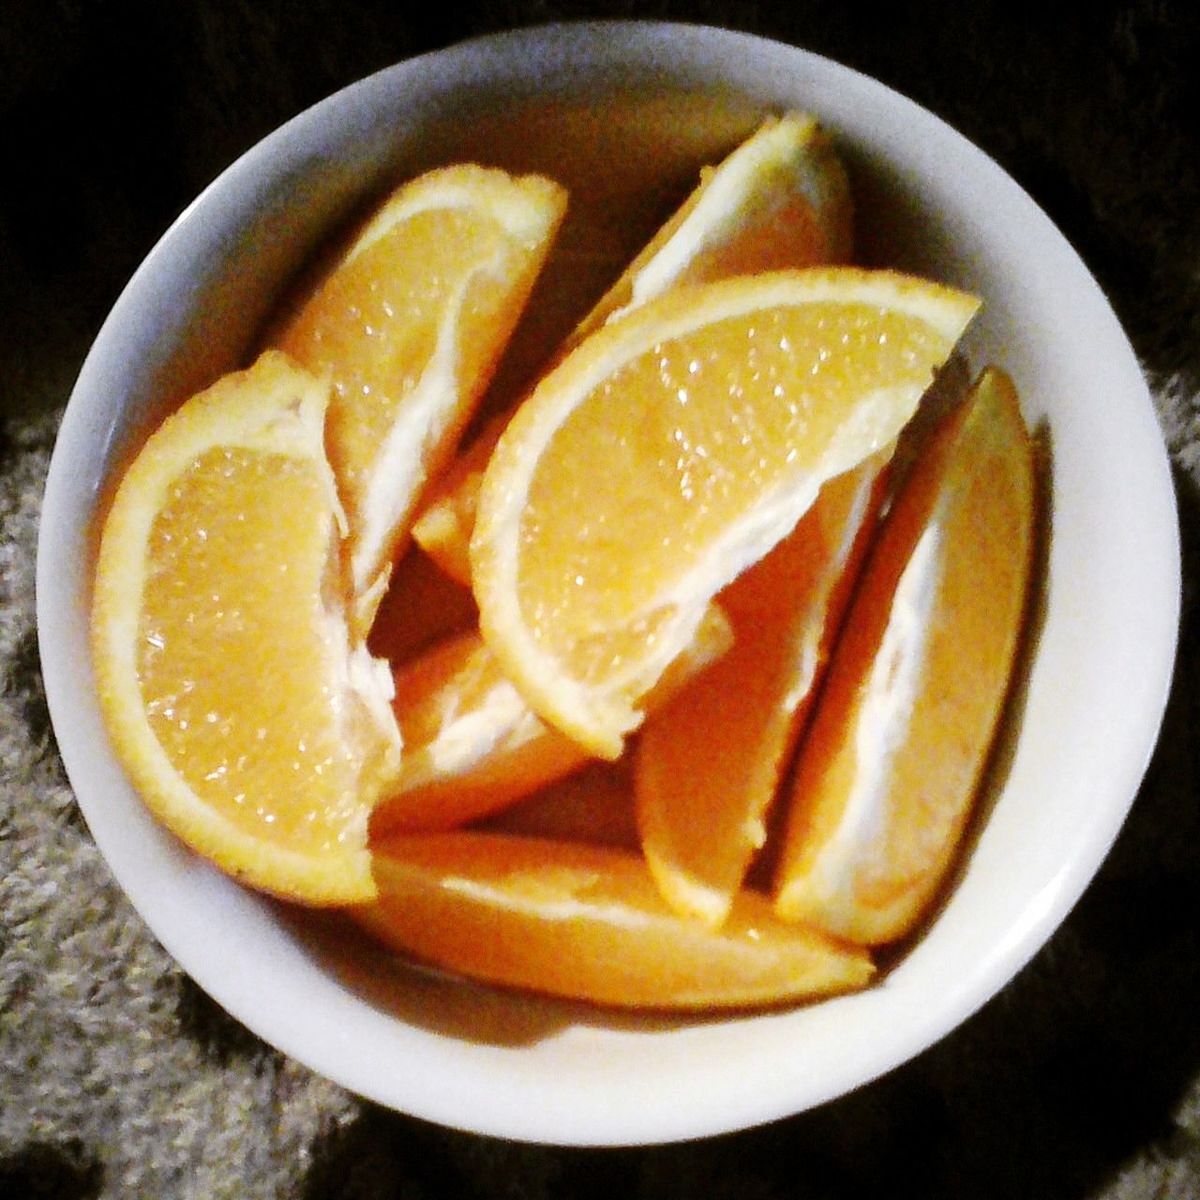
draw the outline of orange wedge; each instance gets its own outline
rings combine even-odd
[[[355,910],[356,917],[385,943],[416,959],[478,980],[620,1007],[688,1010],[767,1005],[822,996],[863,986],[873,973],[869,957],[859,949],[775,918],[765,897],[744,893],[721,932],[677,916],[664,903],[639,857],[604,847],[472,832],[392,839],[378,847],[375,864],[379,900]]]
[[[666,900],[680,912],[718,926],[725,918],[753,858],[767,840],[766,816],[794,747],[874,525],[883,492],[881,474],[887,451],[825,485],[815,504],[786,538],[723,591],[720,600],[734,627],[734,643],[730,651],[680,691],[670,704],[647,718],[637,751],[636,790],[638,820],[644,854]]]
[[[699,186],[607,292],[560,349],[560,357],[615,313],[630,309],[677,286],[770,270],[848,261],[851,250],[852,203],[846,173],[831,143],[814,119],[805,113],[770,119],[718,165],[704,170]],[[495,417],[431,490],[412,533],[449,574],[469,582],[468,542],[473,529],[479,484],[495,444],[513,414],[512,410]]]
[[[402,186],[390,197],[306,301],[272,334],[272,342],[310,369],[331,373],[334,393],[329,412],[328,451],[349,521],[349,558],[356,624],[366,631],[424,485],[450,457],[495,368],[528,297],[566,207],[560,186],[539,176],[513,177],[499,170],[465,165],[435,169]]]
[[[508,425],[485,471],[471,549],[472,573],[483,635],[521,694],[538,715],[599,757],[616,757],[641,716],[637,704],[692,636],[712,596],[792,530],[826,481],[856,465],[895,439],[978,307],[974,298],[927,281],[888,272],[830,268],[763,274],[684,288],[655,299],[597,330],[544,379]]]
[[[366,845],[368,813],[383,784],[398,770],[400,743],[389,704],[392,683],[386,664],[372,659],[349,634],[339,566],[342,515],[322,442],[328,386],[277,354],[268,352],[250,369],[227,377],[188,402],[153,434],[124,476],[102,529],[91,627],[100,703],[116,751],[151,811],[184,842],[248,884],[297,900],[328,904],[365,899],[375,892]]]
[[[503,807],[576,770],[588,760],[582,747],[536,717],[505,675],[497,659],[477,632],[468,632],[443,641],[396,673],[394,707],[406,748],[401,773],[373,817],[375,831],[447,830]],[[718,606],[712,604],[690,642],[645,702],[651,708],[666,702],[687,681],[729,649],[732,637],[728,619]]]
[[[1022,627],[1031,567],[1035,513],[1035,477],[1032,447],[1010,379],[994,368],[983,374],[965,405],[942,420],[894,504],[871,555],[829,669],[821,704],[799,755],[777,879],[776,907],[780,914],[867,944],[891,941],[910,931],[936,895],[960,841],[1003,707]]]
[[[847,175],[830,139],[810,114],[794,113],[765,121],[756,132],[716,166],[702,170],[700,184],[583,321],[568,342],[568,350],[617,313],[626,311],[679,286],[782,269],[849,261],[852,251],[853,204]]]

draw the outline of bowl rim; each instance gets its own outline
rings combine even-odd
[[[630,1145],[695,1138],[760,1124],[823,1103],[885,1073],[931,1045],[973,1013],[1020,970],[1062,921],[1099,867],[1121,827],[1153,751],[1168,696],[1177,643],[1181,585],[1178,523],[1169,460],[1137,360],[1099,287],[1077,255],[1027,194],[999,166],[939,118],[875,79],[809,51],[759,36],[700,24],[619,20],[554,23],[488,35],[404,60],[341,89],[285,123],[235,160],[176,219],[126,284],[85,360],[66,410],[47,476],[37,562],[37,625],[47,700],[67,773],[98,847],[131,902],[172,958],[225,1009],[271,1045],[359,1095],[427,1120],[509,1139],[573,1145]],[[97,426],[95,396],[119,384],[113,357],[127,321],[155,294],[194,227],[228,190],[263,172],[279,172],[297,146],[326,135],[334,118],[358,121],[383,94],[397,96],[437,75],[449,92],[467,87],[476,72],[507,70],[515,79],[531,56],[559,73],[589,57],[614,70],[685,59],[684,75],[716,70],[724,60],[768,61],[818,79],[835,79],[859,101],[894,108],[968,162],[1039,230],[1088,297],[1136,415],[1132,433],[1140,485],[1151,559],[1141,582],[1157,596],[1154,627],[1138,647],[1146,672],[1110,788],[1121,796],[1074,836],[1074,856],[1020,909],[1003,938],[986,948],[969,974],[946,982],[937,1003],[922,1008],[899,973],[873,992],[898,1000],[902,1016],[886,1042],[821,1060],[825,1075],[815,1081],[802,1063],[772,1063],[765,1077],[745,1085],[742,1051],[756,1042],[750,1026],[789,1028],[786,1012],[673,1025],[662,1052],[682,1065],[698,1046],[711,1053],[715,1039],[701,1035],[722,1026],[717,1063],[708,1063],[703,1093],[688,1069],[665,1081],[638,1074],[619,1079],[615,1064],[597,1060],[595,1097],[522,1068],[511,1047],[478,1046],[415,1026],[392,1029],[388,1036],[419,1082],[381,1081],[371,1056],[334,1029],[324,1044],[314,1045],[311,1023],[294,1011],[263,1013],[244,954],[223,957],[197,947],[198,931],[219,915],[241,914],[240,890],[146,831],[146,814],[107,807],[99,798],[128,793],[128,786],[106,750],[91,689],[80,686],[79,625],[87,621],[83,595],[62,582],[79,576],[88,560],[87,535],[72,518],[98,498],[78,476],[79,458],[98,443],[109,454],[114,429]],[[308,952],[286,937],[270,941],[286,921],[271,902],[258,901],[250,922],[269,939],[269,968],[290,980],[310,979]],[[654,1027],[576,1013],[551,1039],[594,1056],[598,1026],[637,1046]],[[200,915],[178,889],[164,894],[159,883],[170,875],[209,905]],[[343,993],[332,981],[318,999],[332,1021]],[[835,1002],[847,1010],[880,1007],[866,993]],[[374,1033],[397,1018],[374,1009],[362,1017]],[[818,1006],[807,1011],[806,1029],[828,1026]]]

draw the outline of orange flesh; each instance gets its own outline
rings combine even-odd
[[[883,493],[878,481],[884,454],[826,484],[818,500],[791,534],[719,595],[734,627],[734,645],[727,654],[681,691],[672,703],[646,721],[637,755],[636,792],[643,849],[667,900],[685,914],[720,924],[756,853],[765,844],[767,814],[810,705],[819,674],[857,574]]]
[[[832,303],[757,312],[726,319],[658,346],[620,368],[563,422],[534,474],[523,519],[519,589],[524,620],[548,651],[569,662],[588,638],[630,625],[653,608],[726,529],[752,510],[763,496],[813,470],[842,425],[846,410],[836,399],[840,390],[860,387],[866,361],[882,387],[917,381],[912,363],[940,358],[943,350],[918,323],[883,314],[867,305]],[[591,485],[597,460],[605,463],[605,488],[599,492]],[[602,599],[603,611],[591,611],[579,601],[581,593]],[[597,669],[604,673],[621,650],[619,643]],[[617,550],[624,544],[645,548],[634,558]]]
[[[799,758],[777,884],[777,907],[784,916],[810,921],[866,944],[903,937],[919,919],[943,880],[968,817],[1004,701],[1020,635],[1031,564],[1035,487],[1032,449],[1010,381],[998,371],[986,371],[971,400],[942,423],[895,504],[867,566],[812,729]],[[908,661],[894,664],[894,672],[911,671],[916,682],[910,704],[893,715],[882,737],[869,741],[875,757],[870,764],[860,758],[859,740],[865,721],[867,682],[881,654],[898,589],[923,537],[929,537],[932,590],[922,636]],[[856,823],[850,799],[869,770],[880,772],[870,816]]]
[[[715,932],[674,915],[664,904],[639,857],[602,847],[483,833],[453,833],[391,840],[379,846],[374,863],[380,900],[355,910],[356,916],[381,939],[404,953],[477,979],[603,1004],[635,1008],[700,1009],[782,1003],[861,987],[873,970],[865,953],[810,931],[777,921],[763,897],[743,895],[723,931]]]
[[[321,603],[335,535],[322,480],[312,462],[239,450],[213,450],[199,457],[179,482],[153,524],[138,650],[138,673],[151,725],[173,766],[201,798],[245,830],[307,852],[336,846],[363,810],[353,748],[331,714],[338,635]],[[281,743],[295,748],[286,761],[271,761]],[[245,560],[257,563],[253,573],[238,568]]]
[[[781,197],[768,194],[742,215],[734,236],[707,246],[692,260],[676,280],[677,285],[712,281],[737,275],[830,262],[843,253],[844,248],[831,246],[829,235],[806,200],[791,193]]]
[[[364,474],[391,427],[400,398],[413,388],[432,354],[447,299],[483,258],[500,253],[504,241],[498,228],[476,215],[439,209],[415,214],[330,274],[317,296],[280,337],[280,347],[310,369],[334,369],[334,395],[328,417],[339,479],[351,495],[361,496],[366,486]],[[495,299],[498,285],[475,283],[471,300],[481,314]],[[433,261],[444,264],[439,274],[423,270],[421,264]],[[479,358],[478,343],[463,348],[470,357]]]
[[[448,460],[493,371],[530,291],[544,246],[516,244],[497,222],[478,211],[436,208],[403,219],[332,272],[296,317],[277,335],[276,345],[312,371],[331,371],[334,386],[327,419],[327,448],[349,519],[352,543],[362,535],[381,449],[434,354],[440,331],[449,319],[457,326],[451,377],[444,386],[460,390],[437,416],[445,428],[432,427],[411,448],[423,466],[415,493],[402,498],[392,532],[357,587],[369,587],[373,575],[387,565],[407,531],[407,519],[419,497],[419,486]]]

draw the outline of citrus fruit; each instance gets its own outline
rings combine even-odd
[[[973,803],[1007,692],[1022,629],[1034,541],[1036,484],[1032,446],[1011,380],[997,369],[984,372],[966,403],[941,421],[895,501],[873,548],[832,660],[818,711],[798,756],[776,884],[778,913],[871,945],[901,938],[920,919],[945,877]]]
[[[435,169],[403,185],[386,201],[310,295],[271,334],[272,343],[312,370],[330,372],[334,387],[328,418],[328,452],[349,522],[349,556],[356,623],[365,632],[422,489],[447,460],[482,395],[525,304],[565,209],[565,193],[556,183],[539,176],[514,177],[497,169],[461,165]]]
[[[978,306],[963,293],[914,277],[842,267],[765,273],[679,289],[652,300],[597,330],[542,380],[501,436],[483,479],[471,549],[472,575],[483,635],[533,711],[598,756],[614,758],[641,717],[636,703],[690,639],[711,597],[788,533],[826,483],[895,439]]]
[[[699,185],[586,317],[568,341],[568,349],[613,316],[678,286],[780,269],[848,261],[852,251],[852,198],[845,170],[830,139],[810,114],[794,113],[768,120],[717,165],[703,169]]]
[[[582,747],[533,715],[477,631],[469,631],[443,641],[396,672],[394,707],[406,749],[400,774],[375,812],[372,827],[377,830],[445,830],[496,810],[579,768],[588,758]],[[728,650],[732,636],[728,620],[719,607],[711,604],[693,638],[645,700],[649,709],[665,703],[685,682]]]
[[[769,270],[849,261],[852,238],[852,202],[846,174],[831,142],[812,116],[797,113],[770,119],[716,166],[704,169],[700,184],[560,347],[561,356],[617,312],[634,307],[677,286]],[[479,483],[493,449],[513,410],[496,416],[433,486],[413,529],[414,536],[449,574],[469,582],[468,542],[473,528]]]
[[[151,811],[183,841],[247,883],[296,900],[332,903],[368,898],[374,891],[366,843],[369,810],[384,781],[398,770],[400,743],[390,707],[391,679],[386,664],[373,660],[348,632],[339,562],[342,516],[322,442],[328,384],[270,351],[246,371],[229,375],[185,404],[152,434],[122,479],[102,529],[91,620],[99,702],[117,753]]]
[[[719,594],[733,626],[734,642],[729,652],[684,687],[666,707],[647,717],[635,756],[637,812],[643,851],[665,898],[679,911],[716,925],[723,921],[752,860],[767,838],[766,818],[806,716],[819,675],[846,605],[883,496],[881,473],[888,454],[883,450],[859,467],[829,481],[792,532]]]
[[[742,894],[720,932],[678,916],[664,904],[640,857],[611,848],[489,833],[459,832],[390,839],[376,847],[377,901],[353,910],[370,931],[405,955],[475,979],[612,1006],[667,1009],[706,1009],[782,1003],[862,987],[874,970],[863,950],[777,919],[764,896]]]

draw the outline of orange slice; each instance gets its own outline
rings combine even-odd
[[[769,119],[717,166],[704,169],[699,186],[607,292],[560,349],[560,357],[615,313],[632,308],[677,286],[770,270],[848,261],[851,253],[852,202],[847,176],[833,146],[815,120],[805,113]],[[432,489],[412,533],[449,574],[469,582],[468,542],[473,528],[480,480],[494,446],[512,415],[512,410],[495,417]]]
[[[921,918],[947,872],[971,808],[1008,688],[1022,625],[1031,566],[1035,512],[1035,478],[1032,447],[1010,379],[995,369],[984,372],[967,403],[943,420],[909,476],[880,533],[832,660],[821,703],[799,756],[778,873],[776,904],[781,916],[812,923],[865,944],[901,938]]]
[[[583,321],[568,342],[568,350],[610,318],[681,285],[701,283],[767,271],[848,261],[852,252],[853,205],[847,175],[832,143],[811,114],[795,113],[766,120],[758,130],[716,166],[702,170],[700,184]]]
[[[390,840],[378,848],[375,865],[380,898],[354,912],[370,931],[405,955],[478,980],[608,1005],[660,1009],[707,1009],[775,1004],[820,996],[863,986],[873,973],[869,957],[861,950],[775,918],[764,896],[742,894],[721,932],[677,916],[664,903],[640,858],[608,848],[492,834],[460,832]]]
[[[348,632],[339,567],[342,515],[322,443],[328,385],[270,352],[248,370],[228,376],[181,407],[151,436],[121,482],[101,533],[92,618],[93,647],[100,703],[116,751],[151,811],[183,841],[234,875],[259,888],[313,904],[362,900],[375,892],[366,845],[368,812],[383,783],[398,770],[399,738],[390,708],[391,680],[386,664],[373,660]]]
[[[578,744],[535,717],[503,671],[498,661],[477,631],[449,638],[396,673],[394,706],[406,750],[399,778],[373,816],[375,831],[445,830],[501,808],[578,769],[589,757]],[[728,619],[718,606],[712,604],[690,642],[645,702],[651,708],[666,702],[688,680],[728,651],[732,638]]]
[[[349,559],[357,624],[366,631],[423,487],[450,457],[494,370],[527,299],[565,209],[565,195],[558,185],[539,176],[513,177],[499,170],[463,165],[433,170],[402,186],[386,202],[303,305],[273,334],[273,343],[313,370],[331,372],[334,391],[328,418],[329,453],[349,521]]]
[[[927,281],[888,272],[830,268],[763,274],[681,289],[649,302],[595,332],[541,382],[501,437],[484,477],[470,555],[483,635],[533,711],[598,756],[614,758],[641,717],[637,703],[692,636],[712,596],[789,532],[827,482],[894,440],[977,308],[974,298]]]
[[[785,539],[722,592],[720,600],[734,627],[734,643],[730,651],[680,691],[670,705],[646,719],[636,758],[637,813],[644,854],[665,898],[679,911],[717,926],[724,920],[754,856],[767,840],[766,816],[799,735],[822,666],[846,604],[882,498],[881,474],[887,451],[826,484],[814,505]]]

